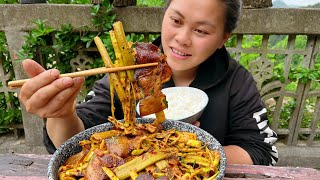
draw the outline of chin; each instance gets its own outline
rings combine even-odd
[[[173,72],[174,71],[183,71],[188,69],[190,68],[186,67],[183,65],[172,64],[172,66],[170,63],[169,65]]]

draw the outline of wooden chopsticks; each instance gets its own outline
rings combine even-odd
[[[63,77],[72,77],[70,78],[79,77],[84,77],[89,76],[106,73],[111,73],[119,71],[131,70],[133,69],[149,67],[158,65],[158,63],[146,63],[148,64],[143,64],[126,66],[107,68],[104,67],[87,70],[77,72],[62,74],[61,73],[60,78]],[[8,86],[12,89],[19,88],[26,82],[30,79],[20,79],[22,80],[17,80],[8,82]]]

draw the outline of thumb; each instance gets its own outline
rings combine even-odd
[[[22,62],[22,65],[25,71],[30,78],[34,77],[41,73],[45,71],[45,69],[39,64],[33,60],[29,59],[27,59]]]
[[[192,123],[194,126],[200,127],[200,122],[198,121],[196,121]]]

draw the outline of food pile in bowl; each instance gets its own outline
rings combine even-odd
[[[161,84],[169,80],[171,75],[171,70],[167,64],[165,57],[156,46],[148,43],[138,43],[134,52],[121,52],[128,49],[125,37],[119,38],[124,35],[121,23],[118,22],[114,25],[116,36],[110,31],[111,41],[118,41],[114,45],[115,54],[121,54],[117,60],[127,56],[126,61],[136,61],[123,63],[123,64],[159,62],[158,66],[139,69],[134,71],[128,71],[124,74],[116,73],[110,73],[110,95],[112,100],[114,95],[113,88],[115,89],[123,107],[124,119],[118,121],[114,115],[113,100],[111,104],[112,116],[108,117],[109,122],[88,129],[74,136],[63,144],[54,154],[49,163],[48,174],[50,180],[62,179],[66,180],[75,179],[86,179],[99,180],[109,179],[113,180],[124,179],[131,179],[135,180],[148,179],[219,179],[223,177],[226,164],[226,160],[224,152],[218,141],[205,131],[190,124],[178,121],[166,121],[164,110],[168,107],[166,97],[161,91]],[[140,111],[141,115],[155,114],[156,119],[136,118],[136,103],[140,99]],[[104,61],[110,61],[100,40],[95,37],[95,41]]]
[[[224,174],[226,163],[225,155],[221,146],[217,140],[205,131],[190,124],[177,121],[167,121],[162,124],[162,130],[152,133],[147,133],[140,136],[130,137],[125,136],[120,132],[114,129],[111,123],[102,124],[86,130],[76,135],[70,139],[55,152],[49,164],[49,180],[70,178],[77,179],[137,179],[145,177],[151,179],[221,179]],[[136,124],[142,128],[145,124],[151,124],[154,119],[137,119]],[[119,134],[109,137],[114,133]],[[102,139],[108,136],[108,138]]]

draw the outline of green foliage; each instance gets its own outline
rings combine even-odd
[[[279,124],[278,128],[283,129],[288,129],[289,127],[290,120],[295,109],[297,104],[294,98],[286,98],[284,102],[283,106],[281,109],[280,117],[279,120]],[[313,120],[313,114],[315,109],[315,105],[316,99],[308,99],[307,98],[306,103],[303,109],[303,119],[302,119],[300,127],[303,128],[310,128]],[[269,120],[272,120],[273,113],[275,110],[275,106],[273,106],[269,108],[268,115]],[[302,136],[298,138],[305,138],[303,134]],[[320,127],[320,123],[318,123],[318,127]]]
[[[18,0],[0,0],[0,4],[17,4],[21,2]]]
[[[43,59],[42,65],[47,68],[55,68],[59,69],[61,73],[66,73],[71,72],[70,60],[76,57],[79,49],[94,47],[93,38],[98,35],[102,40],[107,48],[112,59],[115,59],[113,50],[110,38],[107,32],[112,28],[112,25],[115,20],[115,15],[111,12],[113,7],[108,0],[104,0],[101,4],[92,6],[91,10],[93,27],[86,26],[75,28],[70,24],[62,24],[60,30],[46,26],[45,21],[35,20],[36,28],[29,32],[24,45],[18,55],[20,59],[30,58],[39,61],[39,59]],[[93,58],[95,63],[90,64],[91,68],[101,67],[105,65],[103,63],[98,52],[94,52],[88,55]],[[86,80],[85,85],[89,90],[94,82],[102,77],[102,75],[88,77]],[[96,32],[92,31],[92,28],[100,29]],[[52,40],[54,35],[54,42]],[[40,54],[42,58],[39,58]]]
[[[22,59],[26,59],[28,58],[33,59],[35,55],[36,55],[38,51],[47,52],[51,50],[50,46],[52,42],[49,41],[53,38],[51,38],[50,33],[52,33],[55,29],[48,27],[45,26],[45,21],[37,20],[36,19],[33,23],[37,25],[37,28],[36,28],[29,32],[24,45],[23,45],[22,49],[18,54],[19,58]]]
[[[268,48],[271,49],[285,49],[287,47],[288,43],[288,35],[271,35],[269,38]]]
[[[290,63],[290,67],[288,79],[292,82],[286,86],[286,90],[289,91],[295,92],[297,87],[298,83],[302,83],[313,82],[310,90],[319,89],[320,87],[319,83],[320,79],[320,57],[319,53],[316,57],[316,60],[313,69],[303,67],[302,64],[304,60],[304,55],[294,54]],[[285,54],[267,54],[267,58],[274,63],[273,77],[265,82],[265,84],[276,80],[280,80],[281,82],[285,82],[284,71],[285,62],[287,55]],[[296,107],[296,99],[289,98],[284,101],[283,107],[282,105],[279,121],[279,128],[288,128],[290,120],[292,114]],[[283,50],[288,48],[288,42],[289,36],[285,35],[273,35],[269,37],[268,48],[274,50]],[[316,101],[307,99],[305,106],[303,110],[303,119],[301,123],[301,127],[304,128],[310,127],[311,122],[313,121],[313,117],[314,109]],[[261,48],[262,41],[262,37],[258,35],[244,35],[242,43],[242,48],[249,48],[253,49],[257,48]],[[253,60],[257,59],[261,55],[259,54],[250,53],[248,54],[242,53],[239,61],[244,67],[248,68],[249,63]],[[295,41],[293,48],[297,50],[302,50],[306,49],[307,45],[307,36],[303,35],[297,35]],[[236,36],[233,36],[227,41],[226,46],[229,47],[237,47],[237,40]],[[273,106],[268,109],[268,117],[271,122],[272,120],[272,115],[275,110],[275,106]],[[320,127],[320,123],[318,123],[318,127]],[[303,139],[303,136],[299,137]]]
[[[137,0],[137,5],[140,6],[146,6],[159,7],[159,6],[161,7],[165,5],[165,0]]]
[[[70,24],[62,24],[60,29],[55,29],[46,25],[46,21],[38,20],[32,21],[36,26],[28,34],[21,50],[17,54],[20,60],[29,58],[37,61],[42,64],[45,68],[55,68],[59,69],[61,73],[66,73],[71,72],[70,60],[76,57],[79,49],[94,47],[93,39],[97,34],[101,38],[109,53],[111,59],[115,59],[113,48],[108,31],[111,29],[116,16],[112,12],[113,7],[109,0],[105,0],[101,4],[92,6],[91,11],[93,27],[86,27],[86,26],[75,28]],[[0,113],[0,127],[13,123],[18,123],[22,120],[20,107],[18,99],[12,92],[6,97],[3,92],[0,96],[0,107],[2,110]],[[4,32],[0,34],[0,59],[4,59],[3,64],[6,73],[11,73],[10,80],[13,80],[13,70],[8,51]],[[91,68],[103,67],[104,65],[98,52],[88,52],[88,55],[93,58],[95,63],[90,64]],[[75,1],[67,0],[48,0],[48,3],[65,4],[88,4],[92,1],[84,0],[79,0]],[[86,78],[85,85],[87,89],[90,89],[94,82],[102,77],[104,75],[98,75],[96,76],[91,76]],[[141,1],[141,5],[156,6],[163,5],[164,1],[159,0],[157,1]],[[133,42],[140,41],[144,39],[143,35],[132,34],[127,36],[128,40]],[[0,1],[0,3],[19,3],[19,1],[15,1]],[[153,40],[160,35],[150,35],[150,40]],[[7,132],[7,128],[1,128],[0,134],[3,132]],[[98,32],[92,31],[92,28],[98,29]]]
[[[21,112],[20,105],[13,93],[9,93],[9,96],[5,96],[4,93],[1,93],[0,96],[0,109],[2,109],[2,111],[0,113],[0,118],[1,116],[0,123],[0,127],[7,125],[11,123],[21,123],[22,121],[21,116]],[[7,105],[10,104],[11,106],[11,107]]]
[[[320,80],[320,69],[311,69],[311,70],[307,68],[297,67],[298,68],[293,68],[290,70],[289,79],[294,81],[299,80],[300,80],[300,82],[305,84],[309,81],[315,81]]]
[[[282,109],[279,121],[279,128],[283,128],[287,129],[289,126],[290,119],[293,112],[296,106],[296,101],[292,100],[290,100],[286,103],[285,103],[283,107],[282,108]]]
[[[237,35],[231,35],[231,36],[227,41],[225,44],[226,47],[236,47],[237,43]]]
[[[307,36],[305,35],[298,35],[297,34],[295,43],[294,48],[297,49],[305,49],[307,45]]]
[[[5,126],[11,123],[19,123],[22,121],[21,114],[20,105],[18,99],[15,95],[14,93],[9,93],[6,97],[5,93],[0,93],[0,134],[10,131],[10,129],[6,128],[2,128]],[[0,60],[2,63],[4,70],[5,75],[9,75],[7,80],[13,80],[13,69],[12,64],[10,60],[10,56],[8,50],[5,34],[2,32],[0,32]],[[0,87],[4,85],[2,83]]]
[[[96,28],[100,29],[100,31],[106,31],[110,30],[115,19],[116,15],[111,13],[113,7],[109,0],[104,0],[101,5],[99,4],[91,7],[91,15],[95,17],[92,20],[92,22]]]
[[[1,59],[3,64],[4,70],[4,72],[9,75],[9,80],[13,79],[13,74],[12,72],[13,68],[10,60],[10,56],[7,47],[6,38],[4,32],[0,32],[0,61]],[[0,88],[2,86],[1,84]]]
[[[69,24],[62,24],[60,29],[55,29],[46,25],[46,21],[38,20],[32,22],[37,26],[29,32],[27,36],[24,44],[18,54],[17,54],[20,60],[29,58],[34,59],[41,63],[46,68],[57,68],[63,73],[71,72],[70,60],[78,55],[78,50],[84,48],[94,47],[93,39],[98,33],[110,53],[110,55],[114,60],[114,53],[110,51],[112,45],[107,32],[110,30],[115,19],[115,15],[111,13],[112,7],[108,0],[106,0],[100,5],[96,5],[92,7],[91,12],[93,16],[92,20],[94,25],[93,27],[80,27],[76,29]],[[6,97],[3,92],[0,96],[0,109],[3,109],[0,113],[0,127],[13,123],[18,123],[22,121],[20,107],[18,99],[12,92]],[[0,33],[0,59],[4,59],[3,65],[7,73],[12,73],[13,71],[8,51],[4,33]],[[95,52],[88,55],[93,58],[96,63],[90,64],[92,68],[102,67],[103,63],[98,52]],[[86,79],[85,86],[89,89],[97,79],[101,79],[102,75],[95,76],[91,76]],[[1,128],[0,132],[7,132],[5,128]],[[100,29],[96,32],[92,31],[91,28]]]
[[[126,38],[127,41],[130,42],[140,42],[144,40],[144,35],[140,34],[138,34],[132,33],[131,35],[127,35]]]
[[[91,2],[91,0],[48,0],[46,1],[50,4],[90,4]]]
[[[50,4],[91,4],[91,0],[48,0],[46,1]],[[0,4],[19,4],[20,2],[20,0],[0,0]]]
[[[242,48],[261,48],[262,40],[263,36],[261,35],[243,35],[242,46]]]
[[[317,60],[315,64],[314,69],[305,68],[301,67],[301,65],[304,59],[304,55],[294,54],[292,58],[290,71],[289,74],[288,79],[297,83],[299,82],[304,83],[311,81],[320,81],[320,72],[319,74],[320,66],[320,57],[317,57]],[[285,54],[268,54],[267,58],[271,60],[275,65],[273,72],[273,77],[269,81],[279,80],[283,83],[285,81],[284,72],[284,63],[286,56]],[[277,36],[273,35],[269,37],[268,49],[286,49],[288,45],[288,40],[289,36],[285,35],[281,35]],[[261,48],[262,40],[262,36],[258,35],[243,35],[242,48]],[[248,68],[249,63],[253,60],[257,59],[261,55],[252,53],[242,53],[239,61],[244,67]],[[295,40],[294,49],[305,49],[307,42],[307,36],[303,35],[298,35]],[[227,47],[236,47],[236,38],[234,35],[226,44]]]

